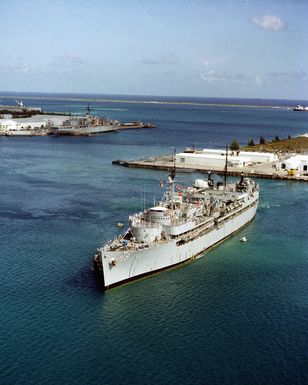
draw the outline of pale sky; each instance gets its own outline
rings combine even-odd
[[[308,99],[308,0],[127,0],[0,0],[1,21],[0,25],[1,45],[0,76],[0,91],[58,92],[146,95],[302,99]]]

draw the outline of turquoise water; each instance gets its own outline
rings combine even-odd
[[[113,103],[111,116],[126,121],[140,119],[157,123],[158,129],[138,131],[126,131],[85,138],[58,137],[12,138],[0,137],[0,168],[1,184],[0,207],[0,241],[1,247],[0,384],[227,384],[306,384],[308,380],[308,336],[307,327],[308,305],[308,271],[307,202],[308,184],[261,180],[261,201],[255,220],[233,237],[207,253],[201,258],[180,268],[120,287],[103,294],[95,282],[91,269],[91,259],[97,246],[117,234],[116,222],[126,222],[127,215],[142,208],[144,191],[147,205],[161,196],[159,181],[167,173],[148,170],[128,169],[110,165],[113,159],[126,159],[170,152],[171,145],[181,149],[194,143],[199,147],[222,146],[231,138],[239,139],[244,143],[251,137],[278,135],[284,137],[307,131],[307,116],[286,110],[153,105]],[[202,174],[198,173],[179,173],[177,179],[187,185]],[[66,109],[65,102],[56,101],[56,107]],[[249,240],[245,243],[238,242],[243,235]],[[105,104],[97,108],[109,108]]]

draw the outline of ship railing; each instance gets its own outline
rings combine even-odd
[[[246,205],[242,204],[235,209],[233,209],[228,212],[224,215],[216,219],[216,222],[218,225],[223,222],[231,219],[238,215],[242,212],[247,211],[250,207],[254,205],[257,200],[253,200],[251,203]]]
[[[206,234],[212,230],[214,226],[214,222],[211,222],[206,225],[206,226],[196,229],[181,237],[181,240],[185,242],[185,243],[188,242],[193,241],[193,240]]]
[[[157,228],[161,226],[161,224],[160,223],[144,221],[144,220],[133,218],[135,219],[130,219],[131,225],[136,227],[149,228]]]
[[[129,216],[129,220],[140,219],[144,216],[144,212],[139,212],[134,214]]]
[[[188,222],[190,222],[190,219],[187,218],[186,220],[177,218],[173,218],[171,221],[171,225],[182,225]]]

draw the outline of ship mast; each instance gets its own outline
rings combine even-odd
[[[172,159],[173,167],[172,165],[171,173],[169,177],[169,194],[171,203],[173,208],[174,197],[175,193],[175,183],[176,167],[175,163],[176,159],[176,150],[173,146],[172,148],[173,150],[172,155]]]
[[[224,186],[228,185],[227,184],[227,180],[228,164],[228,145],[226,145],[226,157],[225,161],[224,176]]]
[[[86,115],[91,116],[91,110],[89,104],[89,102],[88,102]]]
[[[174,181],[176,173],[176,166],[175,162],[176,158],[176,150],[177,149],[173,148],[172,158],[173,166],[171,171],[171,175],[170,176],[173,181]]]

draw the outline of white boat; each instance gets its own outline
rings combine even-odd
[[[303,106],[298,104],[294,109],[293,107],[293,111],[295,111],[308,112],[308,107]]]
[[[34,130],[32,129],[6,129],[3,134],[6,136],[34,136]]]
[[[259,199],[259,186],[251,179],[242,177],[238,183],[226,183],[226,174],[224,182],[214,183],[209,173],[208,180],[196,180],[192,187],[185,188],[176,186],[174,180],[175,172],[172,173],[168,180],[168,188],[161,202],[150,208],[129,217],[129,228],[125,233],[97,249],[93,262],[94,269],[102,283],[105,290],[127,282],[161,270],[176,266],[200,255],[206,250],[231,235],[251,221],[255,216]]]

